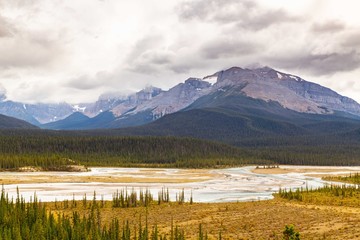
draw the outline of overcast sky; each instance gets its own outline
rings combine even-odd
[[[148,85],[152,85],[166,89],[190,77],[202,77],[232,66],[250,67],[267,65],[278,70],[298,75],[309,81],[320,83],[360,102],[360,0],[303,0],[299,1],[277,0],[87,0],[0,0],[0,84],[6,89],[8,99],[29,102],[58,102],[65,101],[73,103],[95,101],[101,93],[114,92],[124,93],[137,91]]]

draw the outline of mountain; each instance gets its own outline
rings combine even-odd
[[[110,96],[104,95],[100,96],[99,100],[92,104],[82,104],[76,105],[77,110],[83,114],[74,114],[70,116],[62,121],[53,122],[41,125],[42,128],[49,129],[75,130],[107,128],[114,128],[118,122],[117,120],[125,113],[150,100],[163,92],[160,88],[150,86],[134,94],[127,96]],[[126,118],[122,123],[123,125],[130,126],[137,125],[153,121],[152,118],[147,121],[144,117],[137,115],[138,121],[134,121],[135,118]],[[84,115],[92,117],[84,119]],[[129,120],[128,124],[124,123]]]
[[[289,132],[280,129],[286,125],[286,129],[292,129],[297,133],[304,131],[312,126],[316,126],[316,121],[308,121],[315,118],[319,120],[331,118],[331,122],[339,117],[352,120],[360,118],[360,105],[352,99],[342,96],[330,89],[315,83],[309,82],[297,76],[281,72],[268,67],[250,69],[234,67],[212,74],[201,79],[197,78],[190,78],[166,91],[156,88],[150,87],[126,98],[119,99],[115,101],[107,100],[108,106],[96,116],[96,121],[89,119],[79,126],[73,125],[68,121],[55,125],[60,129],[75,129],[120,128],[144,125],[153,122],[170,114],[177,113],[164,119],[168,122],[170,118],[185,118],[179,125],[191,124],[194,120],[191,116],[187,119],[186,114],[194,114],[194,110],[199,110],[209,118],[214,118],[220,114],[237,118],[240,116],[238,127],[245,131],[247,135],[258,135],[259,129],[253,127],[245,128],[239,123],[249,126],[249,117],[254,118],[252,124],[261,127],[260,131],[262,136],[265,128],[272,127],[265,132]],[[305,127],[301,125],[296,125],[300,120],[310,124]],[[101,100],[96,104],[101,106]],[[44,125],[45,128],[54,125]],[[264,120],[268,126],[263,125]],[[199,111],[193,116],[198,116]],[[205,126],[199,126],[200,130]],[[163,122],[159,120],[158,125]],[[270,124],[269,120],[274,121]],[[179,122],[175,119],[172,121]],[[341,126],[340,122],[337,127]],[[86,110],[82,111],[86,114]]]
[[[110,128],[137,126],[152,122],[168,114],[176,112],[188,106],[200,97],[210,92],[211,84],[201,79],[189,78],[183,83],[181,83],[166,91],[153,87],[146,88],[136,93],[121,101],[113,108],[107,111],[99,113],[94,119],[92,118],[78,126],[73,124],[69,121],[61,122],[58,124],[45,124],[41,126],[44,128],[53,129],[87,129]],[[82,112],[86,113],[86,110]]]
[[[28,122],[11,117],[10,117],[0,114],[0,129],[37,129],[37,127],[28,123]]]
[[[317,84],[306,81],[299,77],[289,74],[283,73],[267,67],[255,69],[243,69],[238,67],[234,67],[227,70],[218,72],[212,75],[218,77],[217,82],[217,86],[244,86],[242,92],[247,96],[257,99],[261,99],[267,101],[272,100],[280,103],[283,107],[300,112],[323,114],[330,114],[336,111],[340,111],[356,115],[360,115],[360,105],[352,99],[340,95],[330,89]]]
[[[132,110],[145,103],[152,100],[155,97],[159,95],[164,92],[160,88],[152,87],[148,87],[134,94],[129,96],[127,100],[123,102],[112,109],[111,108],[111,112],[115,115],[113,116],[119,117],[127,113],[132,111]]]
[[[293,138],[299,139],[303,137],[305,145],[310,137],[313,144],[317,137],[321,141],[327,141],[334,138],[334,134],[340,136],[354,136],[360,128],[360,119],[359,104],[353,100],[340,95],[328,88],[304,80],[296,76],[279,72],[269,68],[252,69],[243,69],[235,67],[227,70],[218,72],[205,78],[216,78],[217,82],[207,89],[205,94],[201,96],[188,106],[174,113],[165,116],[155,121],[145,125],[136,127],[116,130],[119,135],[148,135],[187,136],[220,141],[236,145],[251,144],[259,144],[260,139],[273,139],[274,143],[266,142],[273,145],[282,139],[289,141]]]
[[[256,139],[276,137],[277,138],[285,137],[314,136],[353,130],[360,128],[360,117],[349,115],[343,115],[342,113],[326,114],[317,114],[295,111],[284,107],[277,102],[251,98],[245,95],[241,91],[242,87],[229,86],[211,94],[201,97],[188,107],[178,112],[165,116],[158,120],[146,125],[134,128],[120,129],[117,130],[120,135],[141,135],[186,136],[215,140],[237,145],[245,139]]]
[[[66,103],[50,104],[38,103],[40,104],[29,104],[11,101],[7,100],[2,100],[4,101],[0,101],[0,114],[1,114],[13,117],[24,120],[34,125],[40,125],[41,123],[45,123],[60,120],[72,114],[75,110],[71,105]]]
[[[61,103],[53,103],[49,104],[45,103],[41,103],[31,104],[11,101],[6,98],[6,90],[0,88],[0,114],[13,117],[24,120],[34,125],[38,126],[42,125],[51,128],[54,126],[61,129],[69,129],[65,126],[61,128],[62,124],[68,125],[69,119],[64,122],[62,120],[76,112],[80,112],[89,117],[95,117],[102,113],[109,111],[118,106],[119,109],[121,105],[129,105],[126,111],[131,109],[155,96],[162,92],[161,89],[153,87],[148,87],[139,92],[128,96],[115,93],[111,94],[102,94],[97,101],[92,103],[81,103],[77,104]],[[49,124],[57,121],[61,121],[59,124]],[[113,112],[119,113],[118,109]]]
[[[122,105],[119,106],[112,110],[117,118],[109,127],[113,128],[135,126],[146,124],[162,117],[168,114],[176,112],[186,107],[195,101],[195,100],[209,92],[211,84],[200,79],[190,78],[183,83],[181,83],[172,88],[167,91],[164,91],[146,101],[141,102],[126,111],[118,111],[118,109],[124,109]]]
[[[42,125],[43,128],[58,130],[59,129],[67,130],[80,128],[84,123],[90,119],[90,118],[84,115],[84,114],[80,112],[76,112],[72,114],[64,119],[54,122],[52,122],[45,124]]]
[[[89,117],[94,117],[102,113],[110,110],[120,104],[126,101],[128,97],[120,94],[113,93],[109,93],[107,94],[103,94],[99,97],[97,101],[93,103],[83,103],[75,105],[73,106],[77,109],[75,110],[81,112],[85,115]]]

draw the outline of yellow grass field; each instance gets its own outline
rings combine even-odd
[[[169,233],[171,221],[185,231],[187,239],[197,239],[199,224],[201,223],[205,231],[207,231],[209,239],[218,239],[220,230],[222,234],[222,239],[282,239],[282,232],[286,224],[291,224],[295,225],[296,230],[300,232],[302,239],[360,239],[360,208],[338,206],[316,205],[303,204],[299,202],[280,199],[273,199],[275,200],[251,202],[225,203],[216,203],[186,204],[180,205],[176,203],[165,203],[161,205],[152,205],[146,209],[145,207],[129,208],[112,208],[110,202],[106,202],[105,207],[101,208],[102,224],[109,224],[112,218],[117,218],[122,222],[129,219],[130,225],[136,226],[141,217],[144,225],[146,214],[149,226],[157,225],[161,233]],[[70,214],[75,209],[55,210],[53,203],[51,206],[52,211],[60,213]],[[89,211],[82,208],[79,201],[76,209],[83,214]]]

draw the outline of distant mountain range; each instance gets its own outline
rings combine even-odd
[[[26,104],[3,100],[0,104],[0,113],[27,121],[42,128],[62,130],[75,130],[132,127],[130,134],[140,134],[197,136],[218,139],[240,136],[254,136],[304,134],[312,133],[320,128],[325,131],[330,121],[334,129],[352,129],[357,127],[360,122],[360,105],[352,99],[342,96],[330,89],[317,84],[306,81],[300,77],[290,74],[280,72],[268,67],[253,69],[246,69],[238,67],[233,67],[226,70],[220,71],[203,78],[191,78],[166,91],[153,87],[149,87],[139,92],[129,96],[102,96],[94,103],[71,105],[66,103],[56,104]]]
[[[39,128],[23,120],[21,120],[11,117],[0,114],[0,129],[37,129]]]

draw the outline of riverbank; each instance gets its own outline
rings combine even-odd
[[[304,174],[309,176],[318,177],[322,177],[328,175],[342,175],[357,172],[360,170],[356,169],[352,169],[352,167],[336,166],[311,166],[313,167],[305,166],[288,166],[282,165],[282,166],[270,168],[262,167],[257,167],[252,170],[253,173],[260,174],[282,174],[297,173]]]
[[[15,172],[13,173],[20,172],[25,172],[23,173],[30,172],[87,172],[91,170],[87,167],[83,165],[61,165],[59,166],[42,167],[36,166],[27,166],[15,168],[5,169],[0,168],[0,173],[3,172]]]

